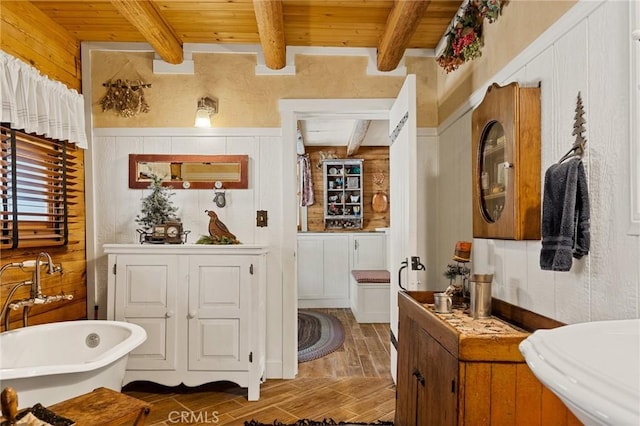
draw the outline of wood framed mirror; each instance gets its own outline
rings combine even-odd
[[[221,182],[215,189],[248,189],[248,155],[191,155],[169,154],[129,154],[129,188],[140,189],[145,189],[149,187],[153,174],[163,177],[163,186],[170,187],[174,189],[214,189],[215,182]]]

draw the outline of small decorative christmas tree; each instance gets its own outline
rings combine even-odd
[[[175,214],[178,210],[178,207],[174,206],[170,198],[174,193],[170,192],[168,188],[162,186],[162,178],[154,174],[151,177],[151,183],[149,187],[152,191],[146,198],[143,198],[142,203],[141,213],[136,216],[136,221],[146,231],[150,230],[153,226],[161,224],[171,220],[178,220]]]

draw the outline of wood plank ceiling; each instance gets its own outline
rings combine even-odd
[[[81,41],[148,42],[165,61],[175,64],[183,62],[182,43],[217,43],[260,44],[268,67],[274,69],[285,67],[286,46],[354,47],[376,48],[378,52],[377,64],[380,71],[390,71],[396,68],[407,48],[435,49],[463,0],[220,0],[66,0],[32,0],[33,4]]]

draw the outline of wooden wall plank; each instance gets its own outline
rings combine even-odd
[[[522,426],[533,425],[537,425],[541,424],[542,386],[526,364],[518,364],[516,372],[516,416],[517,424]]]
[[[2,2],[1,9],[0,47],[3,51],[32,65],[42,73],[65,84],[70,88],[80,91],[81,87],[80,54],[80,43],[81,42],[28,1]]]
[[[389,147],[362,146],[352,158],[363,159],[363,196],[363,231],[373,231],[377,228],[384,228],[390,225],[390,218],[389,207],[386,212],[378,213],[374,212],[371,204],[374,193],[379,190],[389,192]],[[320,160],[320,150],[325,153],[330,151],[336,154],[338,158],[343,159],[349,158],[346,154],[346,147],[326,146],[307,147],[312,169],[312,177],[314,188],[314,195],[315,203],[307,208],[308,226],[308,232],[325,232],[323,210],[323,181],[322,170],[316,166]],[[382,187],[378,188],[373,183],[372,176],[375,171],[381,171],[386,177]],[[340,230],[332,230],[327,232],[343,232]],[[354,232],[348,229],[344,231]]]
[[[40,73],[65,84],[72,89],[81,91],[80,52],[80,41],[29,2],[1,2],[0,7],[0,48],[5,52],[35,67]],[[2,264],[34,259],[41,250],[50,253],[55,263],[64,266],[62,275],[47,276],[43,273],[42,289],[45,295],[54,295],[62,292],[73,295],[74,299],[70,301],[62,301],[30,308],[29,313],[29,324],[37,324],[60,321],[83,319],[87,318],[86,305],[87,292],[86,282],[84,168],[84,151],[79,149],[72,153],[76,158],[75,174],[78,184],[73,188],[78,192],[69,207],[70,220],[69,227],[69,244],[63,247],[23,248],[2,251]],[[11,288],[18,282],[32,279],[32,270],[21,271],[12,269],[5,272],[0,283],[0,303],[4,303]],[[11,328],[22,327],[22,310],[11,313]],[[29,298],[29,287],[25,286],[15,293],[14,298]]]
[[[42,290],[45,295],[70,294],[74,296],[74,300],[54,302],[50,304],[31,307],[29,311],[28,323],[32,325],[53,322],[83,319],[87,318],[86,258],[85,247],[85,220],[84,173],[84,151],[79,149],[73,153],[77,158],[78,167],[74,174],[79,183],[77,197],[69,208],[69,213],[73,218],[73,222],[70,226],[69,239],[69,245],[62,247],[30,248],[7,250],[2,250],[2,264],[33,259],[42,251],[49,253],[55,264],[61,264],[63,269],[62,274],[48,275],[42,270]],[[18,269],[8,269],[3,275],[0,284],[0,305],[4,303],[11,289],[18,282],[32,279],[32,269],[22,271]],[[10,312],[10,325],[11,329],[22,327],[22,310]],[[28,298],[30,286],[25,286],[16,292],[13,299]]]
[[[496,425],[517,425],[516,420],[515,404],[516,396],[516,377],[517,365],[508,363],[491,363],[491,383],[489,391],[491,398],[491,424]]]
[[[558,426],[567,426],[568,416],[567,411],[563,403],[547,388],[543,386],[542,394],[541,417],[541,424],[546,424]]]
[[[464,413],[459,413],[459,424],[473,425],[476,426],[489,425],[491,421],[491,395],[488,386],[491,382],[491,363],[466,363],[464,380],[466,385]]]

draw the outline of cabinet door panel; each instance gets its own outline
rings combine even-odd
[[[188,370],[248,370],[249,347],[248,342],[250,314],[250,305],[253,277],[250,273],[251,263],[245,258],[238,256],[211,257],[207,256],[192,256],[190,260],[188,321],[189,345]]]
[[[167,329],[167,325],[168,321],[164,318],[130,318],[129,322],[137,324],[144,328],[147,334],[147,340],[130,353],[127,368],[130,370],[175,370],[175,355],[172,350],[176,346],[172,344],[167,345],[167,335],[170,334]],[[171,350],[168,354],[167,349]]]
[[[244,355],[248,357],[248,352],[241,337],[240,326],[241,322],[239,318],[230,318],[228,319],[200,319],[196,321],[196,330],[199,336],[197,342],[199,343],[196,347],[190,346],[194,349],[195,353],[190,353],[189,370],[207,370],[211,369],[222,370],[246,369],[246,361],[240,358]]]
[[[379,235],[353,235],[351,243],[352,251],[352,269],[386,269],[386,253],[385,234]]]
[[[161,370],[174,370],[176,361],[175,352],[177,333],[176,323],[177,297],[177,271],[178,267],[177,258],[173,256],[130,255],[117,257],[116,289],[122,291],[116,291],[115,300],[115,319],[140,324],[147,332],[148,340],[130,355],[127,366],[130,370],[154,369]]]
[[[305,238],[298,238],[298,295],[299,299],[310,299],[323,297],[323,284],[324,268],[323,257],[324,247],[322,238]]]
[[[240,309],[240,268],[236,266],[225,266],[221,267],[217,266],[201,266],[199,270],[202,275],[198,278],[200,296],[198,309],[204,308],[217,309],[228,308],[234,310]]]
[[[169,269],[169,265],[125,265],[126,280],[124,298],[124,316],[151,315],[164,316],[167,309],[167,293],[169,286],[176,284],[168,282],[173,278]]]
[[[397,386],[395,420],[394,423],[397,426],[416,426],[417,416],[416,398],[418,382],[414,373],[417,371],[418,343],[414,337],[418,332],[418,328],[414,322],[409,317],[401,315],[399,321],[398,351],[397,374]]]
[[[323,282],[324,286],[323,296],[327,298],[349,298],[349,278],[350,274],[349,265],[348,236],[338,236],[325,239],[324,244],[323,256],[324,260],[324,278]]]
[[[429,425],[456,425],[457,419],[458,360],[443,348],[433,337],[423,330],[418,333],[419,347],[419,368],[425,378],[425,383],[423,389],[424,393],[418,397],[418,404],[420,424]]]

